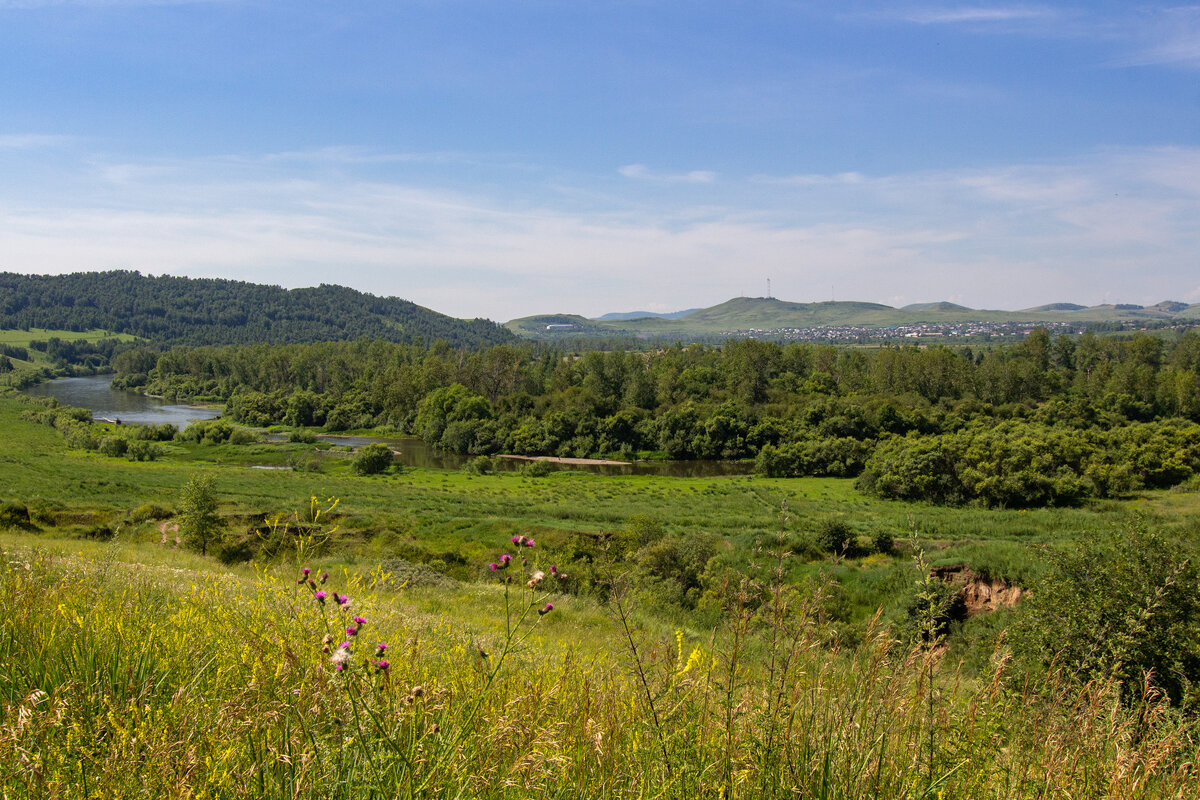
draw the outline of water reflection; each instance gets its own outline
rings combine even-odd
[[[131,392],[112,389],[110,385],[111,376],[101,375],[53,380],[26,389],[25,393],[34,396],[54,397],[62,404],[90,410],[95,420],[119,420],[124,423],[137,424],[156,424],[169,423],[181,429],[194,420],[212,419],[220,415],[220,409],[175,404]]]
[[[27,395],[55,397],[63,404],[91,410],[94,419],[116,419],[133,424],[157,424],[168,422],[182,429],[191,421],[216,418],[220,413],[219,409],[174,404],[131,392],[111,389],[109,375],[54,380],[26,389]],[[583,471],[604,475],[650,475],[676,477],[712,477],[746,475],[753,473],[753,461],[692,460],[688,461],[641,461],[630,464],[551,464],[551,469]],[[348,436],[332,434],[318,434],[318,440],[335,445],[358,447],[377,442],[384,443],[397,453],[397,461],[405,466],[435,469],[460,469],[471,458],[434,449],[420,439],[409,437]],[[531,462],[498,458],[494,460],[496,471],[515,472]],[[267,441],[286,441],[286,435],[270,434]]]

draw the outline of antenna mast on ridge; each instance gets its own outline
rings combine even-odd
[[[767,299],[771,299],[771,280],[768,276],[767,281]]]

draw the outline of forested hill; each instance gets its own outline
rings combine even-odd
[[[0,329],[43,328],[65,330],[102,329],[171,344],[294,343],[369,338],[403,342],[444,340],[454,346],[479,347],[515,341],[513,334],[488,320],[458,320],[395,297],[379,297],[340,286],[323,284],[314,288],[291,289],[223,279],[196,279],[168,276],[150,277],[129,270],[49,276],[0,273]]]

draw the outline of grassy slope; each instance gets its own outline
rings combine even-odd
[[[258,470],[229,463],[246,448],[175,446],[162,462],[136,463],[66,450],[57,430],[19,420],[20,403],[0,397],[0,497],[38,505],[62,524],[0,535],[0,715],[0,793],[28,796],[404,797],[408,796],[717,798],[786,796],[919,797],[931,781],[949,797],[1184,797],[1198,788],[1196,776],[1172,767],[1195,756],[1191,728],[1152,709],[1146,717],[1117,710],[1103,686],[1080,691],[1054,681],[1001,692],[1001,680],[961,681],[949,665],[888,655],[892,645],[866,628],[863,646],[834,655],[822,646],[832,633],[794,596],[775,622],[757,619],[738,634],[736,613],[716,632],[682,630],[677,643],[667,618],[632,614],[639,659],[629,656],[619,620],[587,598],[553,595],[554,613],[526,618],[531,636],[506,655],[504,588],[481,566],[506,548],[512,532],[536,533],[531,569],[572,536],[621,527],[632,515],[653,515],[676,533],[714,532],[747,557],[757,539],[780,528],[780,504],[788,502],[786,530],[796,534],[826,515],[842,515],[863,532],[882,526],[903,535],[910,520],[939,559],[1037,560],[1035,546],[1123,523],[1132,511],[1159,516],[1168,525],[1185,525],[1200,509],[1197,493],[1160,493],[1086,509],[1002,512],[887,503],[863,497],[846,480],[689,479],[558,474],[542,479],[415,470],[388,477],[354,477],[332,456],[317,474]],[[334,673],[319,639],[349,623],[330,608],[319,608],[295,582],[297,564],[228,569],[158,541],[154,522],[138,523],[127,512],[146,502],[174,508],[180,485],[199,469],[214,473],[226,516],[292,510],[312,493],[341,497],[340,535],[351,551],[306,564],[332,572],[329,589],[353,595],[353,612],[368,618],[349,679]],[[466,554],[482,582],[401,591],[375,583],[377,561],[402,542]],[[835,573],[845,587],[838,603],[864,606],[912,582],[907,563],[874,556],[861,561],[799,565],[797,570]],[[120,528],[115,542],[102,544],[65,538],[102,519]],[[392,643],[387,679],[360,666],[379,640]],[[784,672],[768,671],[772,628],[790,660]],[[517,612],[548,600],[520,592],[513,596]],[[927,668],[941,687],[930,710]],[[659,705],[646,703],[641,674]]]
[[[210,471],[233,531],[244,531],[255,521],[297,511],[311,495],[340,498],[338,543],[344,560],[371,564],[398,553],[470,580],[482,577],[498,542],[519,534],[535,536],[551,552],[570,552],[575,538],[620,530],[635,518],[654,520],[669,534],[714,534],[728,563],[746,564],[756,545],[783,530],[793,550],[804,551],[820,522],[834,516],[845,520],[864,538],[886,530],[902,544],[915,532],[936,563],[966,562],[980,570],[1027,584],[1035,579],[1043,564],[1037,548],[1125,525],[1133,510],[1159,517],[1167,527],[1183,527],[1200,509],[1200,495],[1180,492],[1150,494],[1138,500],[1080,508],[999,511],[890,502],[865,496],[844,479],[683,478],[595,475],[562,471],[540,479],[509,473],[479,477],[460,472],[412,469],[388,476],[362,477],[349,474],[345,451],[321,455],[305,445],[206,446],[168,442],[166,458],[145,464],[67,449],[57,430],[19,420],[20,403],[0,397],[0,426],[7,432],[0,446],[0,500],[19,500],[41,511],[45,533],[77,534],[104,523],[132,541],[158,541],[157,522],[137,519],[129,512],[145,503],[175,509],[180,487],[197,471]],[[909,557],[874,555],[860,559],[793,561],[791,572],[797,578],[815,580],[820,573],[838,577],[843,618],[861,625],[880,604],[898,611],[912,577]],[[319,460],[320,472],[252,469],[246,463],[281,463],[288,452]]]
[[[119,334],[97,329],[86,331],[51,330],[36,328],[32,328],[28,330],[18,330],[0,329],[0,344],[26,346],[31,342],[37,340],[47,341],[51,338],[57,338],[64,341],[94,341],[106,338],[115,338],[122,341],[135,341],[136,337],[126,334]]]

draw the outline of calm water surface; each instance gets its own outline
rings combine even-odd
[[[215,418],[221,413],[219,409],[175,404],[131,392],[112,389],[110,385],[111,375],[57,379],[28,388],[24,392],[29,395],[54,397],[62,404],[91,410],[94,419],[120,420],[125,423],[142,424],[154,424],[169,423],[181,428],[192,421]]]
[[[111,376],[102,375],[54,380],[26,389],[28,395],[54,397],[64,404],[91,410],[94,419],[120,420],[125,423],[144,424],[170,423],[181,428],[193,421],[216,418],[221,409],[174,404],[132,392],[111,389]],[[696,460],[692,461],[646,461],[625,465],[550,465],[555,469],[566,469],[608,475],[654,475],[676,477],[711,477],[745,475],[753,473],[753,462],[743,461]],[[321,433],[317,439],[333,444],[357,447],[380,441],[399,453],[396,460],[405,466],[438,469],[460,469],[469,457],[436,450],[420,439],[407,437],[342,436]],[[516,471],[528,462],[497,458],[497,470]],[[282,441],[286,436],[271,434],[267,440]]]

